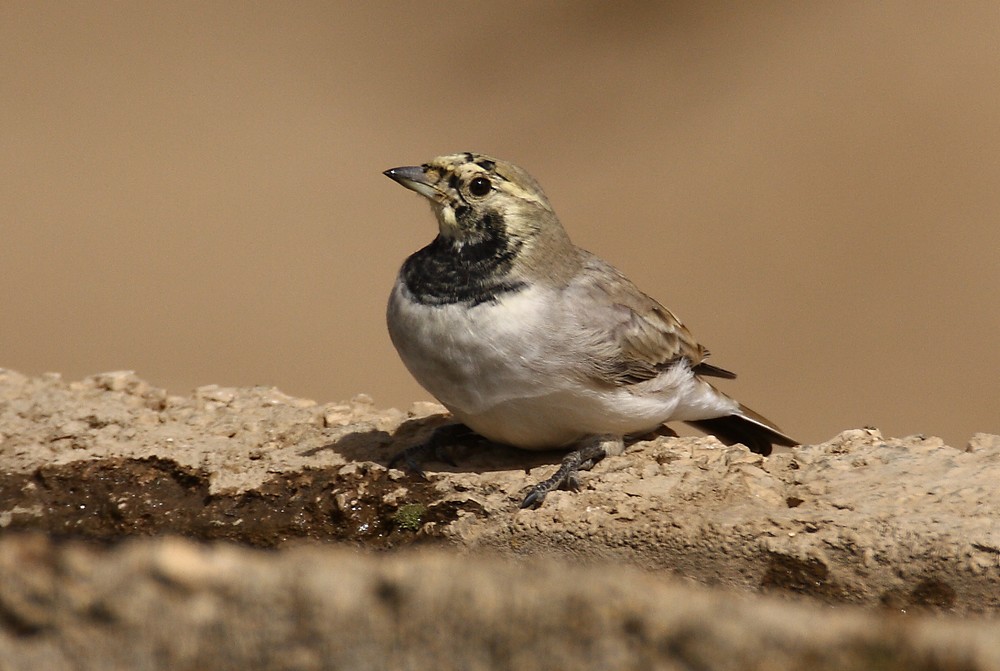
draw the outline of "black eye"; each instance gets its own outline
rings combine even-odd
[[[492,188],[490,180],[484,177],[475,177],[469,184],[469,191],[472,195],[481,197],[489,193]]]

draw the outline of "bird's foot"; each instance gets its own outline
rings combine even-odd
[[[589,470],[598,462],[607,456],[621,454],[624,449],[623,438],[613,436],[594,436],[578,449],[570,453],[563,459],[559,468],[552,476],[533,486],[520,505],[521,509],[530,508],[535,509],[541,505],[548,493],[563,487],[571,492],[580,490],[579,471]]]
[[[471,429],[463,424],[456,423],[438,427],[426,441],[400,451],[391,458],[388,464],[389,468],[394,468],[401,464],[422,478],[427,478],[421,466],[424,461],[434,460],[443,462],[453,466],[457,465],[453,455],[454,449],[476,435]]]

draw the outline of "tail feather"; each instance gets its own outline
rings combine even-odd
[[[800,445],[800,441],[796,441],[785,434],[774,424],[766,418],[740,403],[739,413],[715,418],[685,422],[704,432],[715,436],[728,445],[740,443],[748,447],[751,451],[766,456],[772,452],[772,445],[780,445],[790,447]]]

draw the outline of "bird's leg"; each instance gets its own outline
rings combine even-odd
[[[421,467],[421,463],[428,460],[436,460],[456,466],[452,453],[452,448],[472,438],[479,437],[469,427],[459,422],[438,427],[426,441],[402,450],[392,457],[388,464],[389,468],[393,468],[401,462],[420,477],[427,479]]]
[[[533,486],[522,502],[519,508],[538,508],[548,493],[562,487],[575,492],[580,488],[578,476],[579,471],[588,470],[605,457],[621,454],[624,450],[624,442],[622,436],[598,435],[586,439],[578,449],[570,453],[563,459],[559,468],[551,477]]]

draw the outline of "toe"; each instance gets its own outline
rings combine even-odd
[[[521,503],[519,507],[521,509],[535,509],[539,507],[547,494],[547,491],[540,491],[536,485],[528,494]]]

